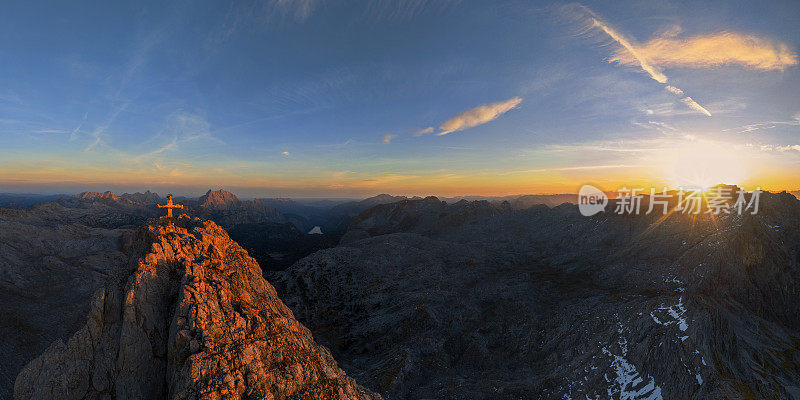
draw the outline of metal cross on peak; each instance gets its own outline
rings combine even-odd
[[[166,218],[170,219],[169,220],[169,223],[172,224],[172,220],[173,216],[172,211],[174,209],[183,209],[184,206],[179,204],[174,204],[173,201],[172,194],[168,194],[167,197],[167,204],[165,205],[158,205],[159,208],[165,208],[167,209],[167,213]]]

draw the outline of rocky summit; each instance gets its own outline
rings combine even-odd
[[[259,265],[214,222],[185,218],[178,219],[175,226],[164,226],[153,222],[123,236],[123,247],[130,258],[93,298],[85,325],[66,341],[57,340],[41,355],[26,365],[17,377],[14,387],[14,399],[282,399],[380,399],[378,395],[360,386],[340,369],[327,349],[317,344],[308,329],[298,322],[278,297],[274,289],[263,277]]]

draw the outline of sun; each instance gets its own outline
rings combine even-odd
[[[747,169],[748,157],[746,152],[736,146],[725,143],[694,139],[693,137],[687,135],[686,142],[665,152],[665,164],[669,181],[677,187],[706,189],[718,184],[740,185],[743,180],[747,178]]]

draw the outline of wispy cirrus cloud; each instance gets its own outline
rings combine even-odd
[[[592,11],[584,7],[589,16],[592,26],[598,28],[604,32],[622,47],[616,53],[624,53],[629,57],[655,80],[661,83],[666,83],[668,78],[661,71],[657,66],[651,64],[647,58],[639,52],[638,48],[627,38],[620,32],[613,28],[607,23],[602,20]]]
[[[516,107],[522,102],[522,98],[515,97],[504,101],[485,104],[460,113],[454,117],[446,121],[439,126],[440,131],[436,135],[444,135],[484,124],[496,119],[500,116]]]
[[[408,20],[413,18],[418,15],[427,14],[437,14],[446,12],[455,8],[461,4],[461,0],[373,0],[366,3],[364,18],[377,21],[388,20]]]
[[[682,98],[679,100],[690,108],[704,114],[708,116],[712,115],[708,110],[699,104],[690,97],[688,96]]]
[[[210,141],[225,145],[223,141],[213,135],[211,131],[211,126],[204,115],[180,111],[176,111],[167,117],[163,131],[155,136],[155,139],[167,138],[166,142],[153,150],[130,157],[131,161],[137,162],[154,158],[164,153],[177,151],[182,144],[188,143],[199,140]]]
[[[683,96],[684,94],[684,92],[680,89],[676,87],[670,85],[666,85],[665,88],[668,92],[675,94],[679,96]]]
[[[390,143],[392,139],[393,139],[398,136],[395,134],[383,134],[382,136],[381,134],[382,142],[382,143],[386,144]]]
[[[782,125],[785,126],[800,126],[800,113],[796,113],[798,114],[793,115],[791,120],[783,121],[771,121],[754,123],[746,125],[733,128],[725,129],[722,131],[728,131],[738,133],[746,133],[753,132],[761,130],[772,129]]]
[[[426,127],[426,128],[418,130],[413,133],[414,136],[423,136],[421,135],[429,134],[434,132],[434,128],[432,127]]]
[[[679,40],[675,38],[680,31],[679,26],[661,34],[659,38],[664,40],[660,42],[650,41],[644,45],[640,45],[609,24],[587,7],[577,4],[572,4],[564,8],[564,13],[581,22],[581,35],[593,32],[602,32],[620,46],[608,60],[623,65],[629,65],[638,66],[654,80],[664,85],[666,90],[679,97],[681,102],[691,109],[707,116],[711,116],[710,112],[689,96],[686,96],[683,90],[672,85],[665,85],[669,78],[662,72],[661,65],[676,65],[678,59],[686,60],[683,65],[702,66],[712,66],[733,60],[750,65],[775,65],[775,60],[769,61],[770,55],[762,56],[762,63],[757,63],[753,57],[746,63],[747,57],[736,55],[749,45],[741,40],[733,40],[740,48],[726,56],[722,54],[725,40],[692,40],[689,48],[682,48]],[[655,57],[659,53],[654,49],[672,48],[676,46],[680,48],[672,58],[665,56]],[[710,45],[717,54],[712,55],[705,63],[701,62],[704,47]],[[777,58],[784,63],[792,63],[792,57],[785,48],[781,48],[780,54]],[[730,43],[730,35],[723,35]],[[755,48],[764,43],[759,42]],[[753,51],[753,45],[748,48]],[[770,49],[765,51],[770,54]]]
[[[319,1],[315,0],[275,0],[271,2],[267,2],[267,5],[271,7],[274,12],[283,16],[290,16],[298,21],[303,21],[309,17],[314,10]]]
[[[686,38],[676,37],[680,30],[673,30],[666,34],[652,39],[635,47],[634,51],[618,49],[608,61],[628,65],[637,65],[643,60],[661,66],[704,68],[725,65],[735,65],[758,70],[783,70],[788,67],[798,65],[798,56],[785,44],[754,35],[735,32],[721,32],[698,35]]]
[[[761,145],[760,148],[761,151],[774,151],[783,152],[792,151],[796,151],[800,152],[800,145]]]

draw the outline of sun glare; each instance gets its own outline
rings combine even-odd
[[[722,143],[689,139],[686,144],[667,152],[665,159],[665,164],[670,181],[678,187],[706,189],[717,184],[730,184],[739,185],[747,176],[747,162],[748,158],[746,152],[726,143]]]

